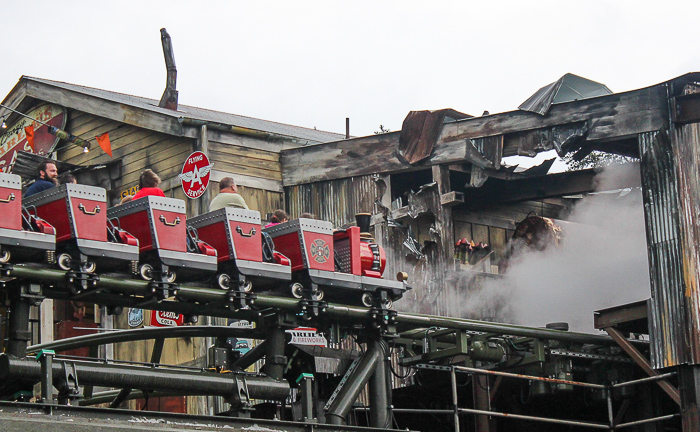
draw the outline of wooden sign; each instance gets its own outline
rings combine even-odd
[[[60,138],[49,133],[48,128],[44,123],[60,129],[65,127],[67,116],[65,108],[54,104],[43,104],[26,113],[29,118],[23,117],[6,129],[0,136],[0,172],[10,172],[16,160],[18,150],[46,156],[53,152]],[[34,151],[26,140],[25,126],[34,126]]]

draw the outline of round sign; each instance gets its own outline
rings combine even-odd
[[[209,184],[210,172],[213,166],[206,155],[200,151],[196,151],[187,158],[183,166],[182,171],[179,175],[185,195],[191,199],[195,199],[201,196],[206,190]]]

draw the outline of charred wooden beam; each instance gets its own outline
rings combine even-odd
[[[598,185],[595,177],[600,173],[600,169],[588,169],[578,171],[559,173],[536,177],[505,181],[493,178],[486,182],[481,188],[473,189],[465,189],[464,196],[465,203],[471,206],[482,206],[480,205],[534,200],[593,192],[597,190]],[[610,185],[609,189],[636,187],[640,185],[639,179],[636,175],[619,176],[618,184]],[[626,165],[608,167],[607,169],[623,172],[637,172],[638,168],[637,164],[633,164],[635,169],[629,170],[630,166]]]
[[[177,136],[185,136],[186,132],[176,116],[166,116],[162,114],[104,99],[97,102],[93,96],[80,93],[34,81],[26,81],[26,96],[60,105],[70,109],[87,112],[116,121],[142,128]],[[191,132],[193,139],[199,134],[199,128]]]
[[[693,93],[676,97],[671,102],[671,113],[673,122],[679,124],[695,123],[700,122],[700,93]]]
[[[464,203],[464,193],[456,191],[452,191],[447,193],[441,194],[440,198],[442,206],[452,206]]]
[[[596,143],[597,147],[604,149],[605,143],[660,129],[666,123],[664,106],[667,102],[667,83],[643,89],[594,98],[553,105],[545,116],[523,111],[515,111],[457,121],[445,124],[430,156],[415,166],[461,163],[469,160],[467,140],[474,146],[474,140],[509,134],[503,141],[502,156],[510,156],[518,153],[519,139],[530,131],[575,128],[585,125],[585,139],[581,143]],[[399,136],[397,132],[292,149],[283,150],[281,158],[284,175],[283,181],[285,186],[377,173],[392,173],[411,169],[411,165],[400,160],[397,154]]]

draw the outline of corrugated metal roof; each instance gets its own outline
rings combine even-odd
[[[345,135],[280,123],[190,106],[179,104],[177,112],[158,106],[159,101],[157,100],[99,89],[78,85],[33,77],[23,76],[22,79],[29,80],[102,99],[128,105],[176,118],[183,117],[241,127],[307,140],[317,143],[330,142],[345,139]]]

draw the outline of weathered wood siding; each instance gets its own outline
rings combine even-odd
[[[178,177],[185,159],[199,144],[193,139],[172,136],[69,109],[69,117],[66,128],[73,135],[89,138],[109,132],[113,154],[112,159],[93,142],[93,147],[87,154],[73,144],[61,143],[58,155],[60,160],[78,165],[98,164],[118,159],[122,161],[121,178],[116,181],[115,188],[109,195],[111,206],[119,201],[121,191],[137,186],[141,172],[147,168],[154,170],[163,180],[161,187],[167,196],[185,200],[189,216],[199,215],[199,201],[209,199],[206,195],[196,200],[188,199],[185,195]],[[274,151],[276,145],[246,137],[238,137],[231,134],[224,137],[217,132],[210,134],[219,141],[208,141],[209,158],[216,170],[229,173],[235,178],[236,174],[281,182],[281,169],[278,152]],[[284,206],[283,193],[243,186],[240,191],[251,209],[259,210],[262,216]],[[209,196],[214,197],[218,191],[218,182],[210,182]],[[254,146],[266,148],[262,151]]]
[[[288,212],[291,218],[296,218],[302,213],[306,212],[314,214],[317,219],[331,221],[335,227],[341,227],[355,222],[355,213],[374,213],[374,204],[377,199],[381,199],[383,192],[373,176],[361,176],[329,181],[298,185],[284,188],[288,205]]]
[[[122,160],[122,174],[120,179],[116,181],[115,190],[110,193],[111,204],[115,204],[122,190],[138,185],[139,177],[143,169],[150,168],[163,179],[163,188],[167,195],[179,198],[184,197],[179,187],[179,181],[173,181],[181,171],[184,160],[192,151],[193,139],[175,137],[70,109],[66,130],[79,137],[90,138],[109,132],[113,155],[112,159],[93,142],[93,148],[87,153],[75,145],[61,142],[58,154],[59,160],[79,165],[99,164],[118,159]]]
[[[213,134],[213,137],[209,139],[209,157],[216,170],[222,171],[234,174],[240,174],[282,182],[282,177],[279,151],[272,150],[270,145],[259,140],[241,136],[227,137],[226,142],[217,141],[213,139],[218,136]],[[268,150],[260,149],[267,146]]]

